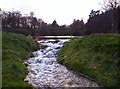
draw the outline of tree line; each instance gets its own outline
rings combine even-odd
[[[87,31],[86,29],[86,34],[101,33],[120,33],[120,1],[118,0],[103,0],[103,5],[102,3],[103,7],[102,6],[103,10],[105,10],[104,12],[100,10],[94,11],[95,10],[91,10],[91,12],[89,16],[88,22],[86,23],[86,27]]]
[[[119,24],[120,26],[119,20],[120,22],[120,14],[119,16],[120,11],[120,7],[116,8],[109,10],[105,12],[96,11],[92,10],[89,16],[88,22],[86,24],[86,30],[87,28],[86,34],[101,33],[119,33],[119,28],[120,30]]]
[[[117,3],[112,1],[111,3],[110,1],[108,5],[104,4],[104,5],[107,10],[103,12],[104,11],[98,10],[97,11],[91,10],[87,23],[83,23],[85,22],[82,20],[76,20],[74,19],[72,24],[68,25],[69,26],[65,25],[60,26],[58,25],[56,20],[54,20],[52,24],[48,24],[41,19],[34,16],[34,12],[30,12],[30,14],[28,15],[22,15],[20,11],[2,11],[2,24],[3,32],[11,32],[20,33],[26,35],[30,35],[35,36],[40,35],[38,36],[49,35],[73,35],[77,36],[80,35],[85,35],[97,33],[119,33],[120,25],[119,20],[120,22],[120,7]]]
[[[85,24],[84,24],[83,20],[74,20],[72,24],[68,26],[64,25],[60,26],[58,25],[56,20],[54,20],[52,24],[48,24],[46,23],[41,19],[37,18],[34,16],[34,12],[30,12],[30,15],[28,16],[23,16],[20,11],[11,11],[13,12],[8,11],[4,11],[2,12],[3,14],[2,24],[3,32],[18,32],[16,33],[22,32],[24,34],[25,32],[27,36],[28,34],[33,35],[82,35],[84,27]]]

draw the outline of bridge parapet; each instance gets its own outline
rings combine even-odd
[[[74,39],[82,37],[83,36],[36,36],[37,39],[69,39],[73,38]]]

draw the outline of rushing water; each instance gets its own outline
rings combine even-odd
[[[96,83],[85,78],[77,75],[72,71],[69,70],[64,66],[58,63],[56,59],[57,56],[56,53],[59,49],[59,48],[63,46],[63,43],[67,40],[61,40],[57,41],[53,40],[42,40],[37,42],[41,43],[40,44],[48,46],[46,48],[38,50],[32,53],[36,56],[32,58],[31,58],[26,61],[25,60],[25,64],[28,64],[28,67],[27,67],[29,71],[28,75],[26,76],[25,81],[26,81],[31,84],[35,87],[98,87],[98,85]]]

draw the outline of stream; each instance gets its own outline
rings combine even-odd
[[[62,47],[65,41],[69,41],[67,40],[58,40],[60,41],[52,40],[41,40],[37,42],[43,45],[46,45],[47,47],[43,49],[38,50],[34,52],[33,53],[35,57],[31,58],[30,58],[24,62],[24,63],[28,65],[27,67],[29,72],[25,79],[23,80],[29,83],[30,85],[31,83],[33,87],[99,87],[99,85],[93,81],[90,80],[81,76],[76,75],[74,72],[69,70],[64,66],[58,63],[56,59],[57,59],[57,55],[56,53],[60,48],[61,47]]]

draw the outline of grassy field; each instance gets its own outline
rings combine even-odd
[[[69,41],[71,42],[66,42],[63,47],[59,50],[57,54],[58,54],[58,59],[57,57],[58,62],[64,65],[73,70],[84,74],[94,79],[103,86],[106,87],[120,87],[120,56],[119,52],[120,42],[120,35],[114,34],[95,34],[91,35],[85,36],[84,37],[74,40]]]
[[[36,45],[33,39],[25,37],[25,36],[19,34],[11,33],[3,33],[2,36],[2,86],[5,87],[31,87],[31,85],[30,85],[25,82],[24,83],[24,79],[27,73],[27,69],[25,65],[23,64],[24,60],[28,58],[28,54],[34,50],[36,46]]]

